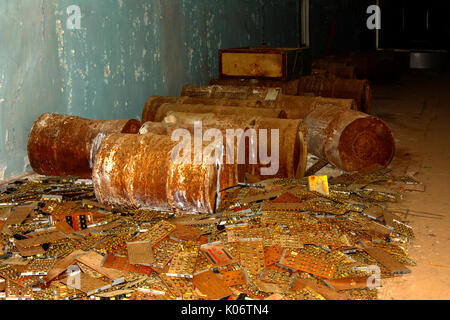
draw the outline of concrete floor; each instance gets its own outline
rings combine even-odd
[[[383,281],[379,299],[450,299],[450,74],[440,74],[424,72],[413,72],[394,84],[384,85],[374,85],[374,94],[373,113],[386,121],[393,131],[397,145],[396,156],[391,166],[399,174],[416,174],[417,179],[425,184],[425,192],[406,192],[404,201],[397,207],[411,209],[406,221],[415,228],[416,239],[412,241],[409,250],[410,257],[419,265],[412,268],[412,273],[401,277]]]

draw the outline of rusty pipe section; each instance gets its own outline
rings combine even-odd
[[[211,113],[198,113],[180,112],[170,111],[165,115],[167,116],[163,119],[163,123],[173,125],[189,126],[193,128],[194,123],[200,121],[205,129],[212,129],[216,128],[224,132],[227,129],[242,129],[244,130],[249,129],[249,125],[250,119],[254,118],[255,116],[248,117],[240,115],[227,115]]]
[[[285,110],[289,119],[303,119],[308,130],[308,152],[328,161],[340,168],[349,171],[357,171],[377,163],[384,166],[390,163],[395,149],[395,145],[390,129],[380,120],[363,113],[352,110],[353,103],[343,103],[338,106],[338,102],[354,101],[348,100],[279,95],[276,101],[245,100],[231,99],[214,99],[185,97],[179,98],[171,98],[153,97],[148,100],[145,108],[149,114],[167,99],[176,99],[180,103],[192,102],[213,104],[220,101],[220,105],[239,105],[240,103],[257,108],[261,106],[266,108],[275,107]],[[332,152],[328,142],[334,134],[334,139],[340,140],[343,133],[342,141],[347,141],[342,143],[334,142],[341,146],[339,151]],[[370,137],[365,140],[375,144],[372,147],[368,145],[364,147],[364,136]],[[350,128],[358,127],[361,132],[360,139],[356,137],[357,133]],[[340,124],[341,131],[335,131],[331,124]],[[350,150],[346,150],[345,143],[352,146]],[[348,126],[356,121],[348,130],[343,130]],[[206,87],[198,87],[202,92]],[[360,118],[367,119],[355,121]],[[377,122],[376,126],[370,125]]]
[[[280,119],[274,118],[238,116],[229,116],[210,114],[193,114],[172,112],[163,120],[170,125],[192,125],[197,121],[201,121],[205,128],[216,128],[222,131],[223,138],[227,135],[227,130],[232,129],[242,129],[244,132],[249,129],[254,129],[256,136],[258,151],[261,152],[262,142],[261,137],[267,137],[266,144],[266,156],[276,159],[279,167],[276,173],[269,176],[262,174],[261,169],[266,168],[267,164],[263,162],[259,153],[258,156],[258,163],[254,166],[249,165],[241,166],[239,170],[246,170],[245,172],[261,178],[303,178],[306,169],[307,153],[307,138],[306,128],[302,120]],[[274,143],[278,144],[275,149],[279,153],[276,155],[269,154]],[[272,135],[275,128],[277,131],[276,141],[272,141]],[[249,145],[246,143],[246,159],[249,160]],[[245,175],[240,171],[238,180],[242,182]],[[242,135],[240,143],[245,143],[246,137]]]
[[[231,129],[236,130],[241,129],[244,131],[249,130],[248,121],[236,116],[229,116],[210,114],[186,113],[170,112],[163,122],[147,122],[142,125],[140,132],[141,134],[152,133],[158,133],[172,137],[175,131],[181,129],[189,131],[194,138],[195,132],[194,122],[201,121],[201,128],[200,134],[203,139],[209,129],[219,129],[222,135],[222,142],[225,152],[224,163],[234,163],[238,166],[233,177],[234,180],[230,181],[231,176],[228,172],[224,172],[221,177],[221,181],[229,185],[235,185],[239,182],[245,182],[245,173],[256,171],[255,166],[248,163],[239,164],[238,157],[238,147],[241,142],[249,144],[244,137],[237,136],[233,141],[226,140],[226,131]],[[234,156],[232,162],[228,158],[232,153]],[[220,189],[224,189],[228,186],[223,185]],[[229,170],[228,165],[223,170]],[[233,147],[233,153],[229,152]],[[246,159],[248,158],[248,154],[246,154]]]
[[[252,108],[256,107],[257,103],[257,100],[250,100],[228,99],[221,99],[199,98],[185,96],[183,97],[174,97],[152,96],[147,101],[144,107],[142,118],[144,123],[150,121],[155,121],[158,110],[163,104],[187,104],[196,105],[201,104],[206,105],[239,107]]]
[[[251,121],[251,123],[257,131],[266,130],[270,133],[270,130],[277,129],[279,133],[279,137],[278,141],[273,141],[272,136],[268,133],[268,143],[267,150],[272,150],[272,143],[277,143],[279,151],[279,172],[273,177],[284,178],[295,178],[299,179],[303,178],[306,170],[308,149],[307,144],[307,129],[303,121],[304,120],[265,118],[259,117]],[[260,170],[263,166],[260,165],[257,175],[263,177]]]
[[[216,98],[239,99],[264,99],[275,88],[253,87],[239,86],[219,85],[201,86],[189,85],[185,85],[182,89],[181,96],[186,96],[200,98]]]
[[[368,80],[347,79],[335,78],[326,78],[314,76],[305,76],[300,79],[299,92],[298,94],[302,96],[312,94],[316,96],[351,99],[355,100],[358,107],[358,110],[370,114],[372,97],[372,91],[370,83]]]
[[[356,105],[353,100],[302,96],[295,96],[278,94],[275,101],[267,101],[263,98],[259,99],[255,97],[251,99],[234,99],[220,98],[182,97],[166,97],[154,96],[148,99],[144,108],[142,117],[144,122],[151,121],[156,121],[156,115],[160,107],[165,103],[174,104],[200,104],[220,106],[227,106],[249,108],[276,109],[281,109],[286,115],[287,119],[303,119],[319,104],[326,104],[335,105],[345,109],[357,109]],[[205,87],[197,87],[203,91]],[[204,111],[207,113],[216,112],[214,111]],[[283,115],[277,118],[284,118]],[[233,86],[228,89],[232,90]]]
[[[289,80],[283,81],[284,80],[256,79],[248,79],[230,78],[228,79],[211,79],[209,83],[210,86],[214,85],[225,86],[236,86],[255,87],[276,88],[280,88],[282,93],[288,95],[298,95],[299,89],[300,79]]]
[[[222,105],[242,106],[244,104],[250,107],[277,108],[283,109],[286,112],[289,119],[298,119],[300,114],[304,114],[314,107],[314,103],[329,104],[358,111],[358,104],[351,98],[329,97],[324,97],[316,95],[312,96],[304,95],[298,96],[298,92],[294,95],[283,94],[281,88],[242,86],[219,85],[201,86],[185,85],[182,90],[182,102],[175,103],[205,103],[206,99],[214,99],[215,104],[220,100]],[[157,103],[157,98],[150,102]]]
[[[295,96],[282,94],[280,88],[255,87],[233,86],[221,86],[217,85],[207,86],[196,86],[188,85],[182,88],[182,97],[220,99],[234,99],[249,100],[259,105],[263,105],[266,109],[270,104],[273,108],[276,105],[287,112],[299,107],[310,106],[315,101],[319,100],[323,103],[327,103],[337,105],[355,110],[358,110],[358,106],[355,101],[351,98],[322,97],[317,95],[313,96]],[[289,113],[287,118],[290,118]]]
[[[210,163],[204,157],[201,163],[188,162],[173,155],[185,155],[186,149],[180,151],[178,142],[167,136],[151,134],[134,135],[128,134],[113,134],[106,137],[102,142],[95,159],[92,177],[96,196],[101,203],[113,206],[121,206],[139,209],[177,210],[189,213],[213,213],[221,197],[221,188],[225,183],[220,181],[221,174],[226,166],[229,174],[233,174],[235,166],[219,165],[214,158]],[[190,143],[184,145],[191,147]]]
[[[139,131],[139,134],[153,134],[167,136],[172,138],[172,137],[177,130],[182,129],[189,131],[193,137],[195,133],[193,123],[177,123],[173,120],[168,122],[148,122],[144,123]],[[238,182],[244,182],[245,172],[247,169],[242,166],[238,165],[236,170],[233,166],[224,166],[220,172],[220,190],[224,190],[230,186],[234,186],[238,184]],[[205,123],[203,123],[203,127],[207,129],[212,126],[205,117]],[[191,115],[200,116],[200,114],[184,114],[187,116]],[[224,143],[228,143],[225,140]],[[210,116],[215,116],[211,114]],[[228,148],[228,145],[225,146]]]
[[[318,105],[305,119],[305,123],[308,130],[308,144],[309,152],[321,158],[326,160],[337,167],[346,171],[357,171],[377,165],[385,166],[389,165],[393,158],[395,151],[395,142],[391,131],[387,125],[381,120],[366,114],[327,105]]]
[[[93,160],[91,155],[96,137],[100,134],[123,133],[137,133],[141,125],[139,121],[133,119],[125,120],[97,121],[85,119],[80,117],[46,113],[40,116],[34,123],[29,134],[27,148],[30,164],[34,171],[39,174],[53,176],[74,176],[84,178],[90,178],[92,171],[91,169]]]
[[[193,104],[162,104],[158,109],[155,114],[154,122],[159,122],[163,120],[169,112],[176,112],[199,113],[213,113],[223,115],[241,115],[245,114],[249,117],[258,115],[265,117],[282,118],[286,118],[286,115],[284,111],[280,109],[266,108],[260,108],[260,109],[241,107],[234,107],[215,105]]]

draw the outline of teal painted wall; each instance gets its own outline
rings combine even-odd
[[[298,42],[298,0],[293,0],[1,0],[0,8],[0,180],[19,174],[30,169],[26,151],[27,136],[33,122],[43,112],[61,113],[96,119],[140,118],[144,102],[152,95],[179,95],[181,88],[184,84],[205,84],[212,77],[217,75],[217,52],[219,48],[266,44],[275,45],[296,46]],[[65,10],[71,5],[78,5],[81,9],[81,30],[67,30],[66,23],[69,16]]]

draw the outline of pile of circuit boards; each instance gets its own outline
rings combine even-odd
[[[2,186],[0,192],[0,299],[68,300],[102,299],[145,300],[244,300],[338,300],[377,299],[377,290],[385,278],[396,277],[409,272],[414,263],[407,255],[406,247],[414,235],[412,228],[403,222],[402,217],[389,210],[389,205],[402,200],[402,186],[420,184],[409,177],[393,177],[385,170],[366,174],[348,174],[326,180],[326,191],[314,189],[310,178],[299,180],[276,179],[252,184],[243,184],[227,190],[214,215],[192,215],[188,213],[145,210],[134,211],[121,208],[110,208],[96,202],[91,182],[87,180],[36,177]],[[399,192],[382,191],[386,186]]]

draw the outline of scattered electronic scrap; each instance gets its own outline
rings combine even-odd
[[[401,201],[402,193],[420,183],[411,178],[393,176],[387,168],[394,156],[395,140],[389,127],[380,119],[370,116],[371,88],[367,80],[337,79],[339,75],[354,75],[354,69],[324,65],[329,79],[323,73],[311,77],[311,56],[308,48],[249,47],[220,51],[219,79],[212,80],[209,86],[184,86],[180,97],[150,97],[143,111],[143,124],[136,120],[95,121],[64,115],[44,114],[35,121],[28,140],[29,163],[36,173],[58,177],[35,176],[0,187],[0,299],[69,300],[339,300],[376,299],[380,280],[409,273],[415,263],[408,257],[407,248],[415,233],[401,215],[389,210],[389,204]],[[200,163],[194,159],[194,164],[176,161],[173,152],[179,145],[170,137],[178,128],[198,136],[192,124],[199,121],[205,129],[218,129],[222,135],[229,129],[245,129],[260,135],[273,129],[279,133],[279,146],[272,136],[265,141],[270,150],[280,150],[279,171],[266,174],[268,161],[259,153],[257,164],[229,163],[240,151],[226,141],[214,157],[203,156]],[[337,177],[315,176],[327,164],[350,173]],[[307,154],[315,155],[320,160],[307,170]],[[195,142],[183,145],[188,149],[203,147]],[[75,176],[86,179],[68,178],[64,176]],[[234,154],[224,161],[234,149]]]
[[[354,173],[334,178],[321,177],[298,179],[273,179],[251,184],[244,184],[228,189],[215,215],[190,215],[176,211],[131,210],[119,207],[111,208],[96,202],[92,184],[82,180],[38,176],[8,184],[0,189],[0,219],[1,223],[0,244],[0,298],[10,300],[176,300],[240,299],[265,300],[328,300],[377,299],[377,290],[373,275],[386,279],[409,273],[414,263],[407,255],[408,242],[414,237],[413,230],[397,215],[387,209],[387,204],[401,201],[401,184],[419,184],[411,178],[391,176],[387,169],[368,174]],[[398,192],[373,191],[381,186],[390,187]]]

